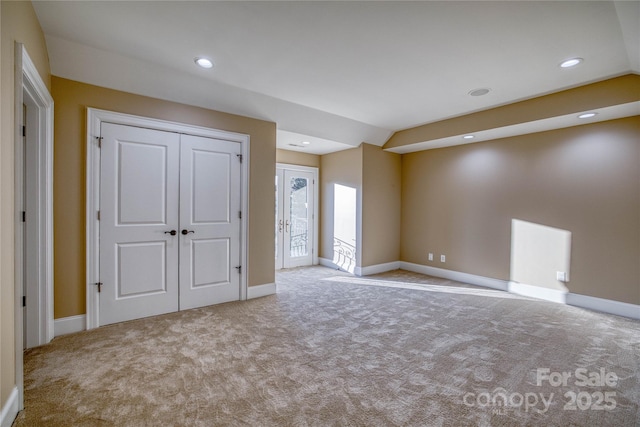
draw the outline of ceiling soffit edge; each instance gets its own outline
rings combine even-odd
[[[465,135],[533,122],[543,122],[547,119],[640,101],[640,75],[632,73],[621,76],[593,83],[514,103],[423,125],[395,132],[383,146],[383,149],[397,152],[404,151],[402,147],[461,135]],[[542,126],[538,131],[549,130]]]

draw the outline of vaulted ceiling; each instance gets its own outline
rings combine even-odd
[[[276,122],[279,147],[322,154],[366,143],[382,146],[395,131],[447,119],[629,73],[640,73],[640,1],[482,2],[420,2],[380,1],[364,2],[124,1],[35,1],[34,6],[47,40],[52,74],[77,81]],[[196,67],[193,58],[201,56],[211,58],[216,66],[207,70]],[[564,59],[582,57],[583,63],[569,70],[558,67]],[[491,89],[485,96],[469,96],[469,92],[479,88]],[[312,144],[300,147],[302,139]]]

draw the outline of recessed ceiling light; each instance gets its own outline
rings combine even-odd
[[[310,145],[310,142],[308,141],[302,141],[302,144],[305,145]]]
[[[194,60],[195,63],[202,68],[209,69],[213,67],[213,63],[210,59],[203,57],[196,57]]]
[[[479,88],[477,89],[471,90],[471,91],[467,93],[471,96],[482,96],[487,94],[492,90],[488,88]]]
[[[576,66],[582,62],[583,62],[583,59],[581,58],[570,58],[572,59],[568,59],[562,62],[560,65],[561,68],[570,68]]]
[[[597,115],[597,113],[593,112],[589,112],[591,113],[585,113],[578,116],[578,118],[583,119],[589,118],[593,117]]]
[[[467,135],[463,136],[463,139],[473,139],[474,137],[474,135]]]

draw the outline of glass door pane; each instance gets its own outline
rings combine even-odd
[[[308,255],[309,251],[308,244],[308,239],[309,225],[308,221],[309,215],[309,178],[297,177],[291,177],[289,181],[290,189],[289,218],[289,257],[302,257]]]
[[[312,265],[313,261],[314,227],[313,221],[314,203],[314,174],[310,172],[291,169],[280,169],[279,174],[279,196],[283,198],[278,201],[279,219],[276,224],[278,236],[281,242],[278,248],[278,255],[281,259],[280,268],[288,268],[305,265]]]

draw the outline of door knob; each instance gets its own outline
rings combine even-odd
[[[195,233],[194,230],[191,230],[183,229],[181,232],[182,235],[186,235],[190,233]]]
[[[165,231],[164,234],[169,234],[173,236],[174,236],[178,233],[177,232],[176,230],[172,230],[170,231]]]

